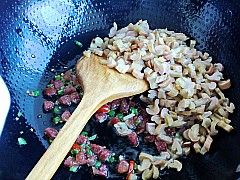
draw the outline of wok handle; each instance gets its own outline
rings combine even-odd
[[[1,101],[0,106],[0,135],[1,137],[1,133],[3,129],[5,122],[10,106],[11,99],[10,96],[8,89],[1,76],[0,77],[0,91],[1,89],[0,97]]]
[[[26,180],[50,180],[62,162],[74,143],[86,124],[93,114],[103,105],[103,101],[98,98],[92,94],[84,94],[83,98],[81,102],[68,120],[58,134],[50,146],[40,159],[32,170],[27,177]]]

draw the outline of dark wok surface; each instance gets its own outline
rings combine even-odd
[[[240,98],[239,94],[240,88],[239,84],[240,78],[239,74],[240,64],[240,4],[234,0],[225,1],[217,0],[181,0],[177,1],[171,0],[126,0],[122,1],[114,0],[102,1],[98,0],[2,0],[0,6],[0,73],[6,82],[11,94],[11,107],[3,133],[0,140],[0,179],[19,180],[24,178],[46,149],[47,143],[43,137],[43,129],[52,125],[48,116],[43,114],[41,106],[43,101],[42,95],[36,98],[28,97],[26,90],[43,89],[47,83],[56,73],[73,66],[76,61],[75,56],[81,55],[82,51],[88,47],[92,38],[97,35],[106,36],[114,20],[121,28],[129,23],[144,19],[148,20],[151,28],[164,28],[185,33],[198,41],[198,49],[205,51],[212,55],[215,62],[221,62],[225,68],[225,78],[232,78],[232,88],[225,93],[237,107],[235,113],[230,117],[235,130],[229,134],[221,131],[214,141],[211,151],[206,156],[192,155],[183,160],[183,170],[179,173],[172,171],[167,175],[163,176],[163,179],[179,179],[206,180],[210,179],[223,180],[237,179],[239,175],[234,172],[240,161],[240,135],[239,106]],[[73,175],[61,167],[56,174],[53,179],[92,179],[91,173],[82,172]],[[17,139],[20,135],[27,140],[28,144],[22,148],[17,145]],[[85,45],[81,50],[74,45],[73,40],[79,40]],[[24,116],[16,121],[18,111],[24,112]],[[38,115],[43,115],[39,119]]]

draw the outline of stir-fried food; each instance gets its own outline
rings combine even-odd
[[[130,23],[127,27],[118,30],[116,22],[110,31],[109,36],[104,38],[96,37],[92,42],[89,49],[82,54],[90,58],[92,53],[105,58],[101,63],[122,73],[129,73],[139,79],[145,79],[149,84],[150,88],[147,93],[138,96],[116,100],[101,107],[94,115],[94,119],[99,123],[107,121],[107,125],[113,128],[118,136],[127,139],[132,147],[138,147],[141,143],[146,144],[156,150],[157,154],[143,151],[138,155],[138,159],[127,160],[119,154],[112,152],[105,147],[92,143],[97,136],[80,135],[78,139],[86,139],[76,142],[64,164],[71,168],[86,164],[92,167],[94,174],[107,176],[107,163],[116,163],[116,171],[130,179],[136,179],[141,173],[142,179],[157,179],[164,168],[172,168],[178,171],[182,170],[182,165],[178,158],[187,155],[193,150],[197,153],[204,154],[209,151],[214,138],[220,127],[229,133],[233,128],[230,124],[229,114],[236,108],[222,92],[232,86],[230,80],[223,77],[223,65],[219,63],[212,63],[212,57],[207,53],[202,53],[195,48],[196,41],[189,38],[184,34],[164,29],[150,30],[147,21],[140,21],[135,24]],[[55,115],[52,121],[56,124],[65,122],[71,115],[71,111],[65,107],[80,103],[82,92],[78,84],[74,71],[70,70],[52,80],[45,90],[46,96],[55,98],[44,101],[44,108],[47,112],[52,111]],[[48,128],[45,133],[49,140],[53,140],[58,132],[54,129]]]

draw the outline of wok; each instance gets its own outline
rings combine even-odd
[[[182,172],[167,171],[162,179],[221,180],[237,179],[240,175],[234,172],[240,161],[240,114],[239,110],[240,94],[239,77],[240,61],[240,3],[233,0],[181,0],[177,1],[171,0],[109,0],[105,1],[97,0],[2,0],[0,6],[0,74],[8,87],[11,97],[11,105],[0,140],[0,179],[19,180],[24,179],[48,146],[47,142],[43,137],[44,128],[51,126],[49,115],[43,113],[41,106],[43,102],[43,95],[36,98],[30,97],[26,94],[27,90],[43,89],[49,81],[56,73],[61,72],[74,66],[79,55],[89,46],[91,39],[97,35],[105,37],[114,21],[122,28],[132,22],[136,22],[140,19],[148,20],[151,28],[166,28],[178,32],[182,32],[197,40],[197,48],[212,55],[214,62],[220,62],[225,66],[224,73],[226,78],[231,78],[233,86],[225,93],[236,106],[236,110],[230,118],[235,130],[229,134],[221,131],[217,136],[209,153],[204,156],[193,154],[183,160],[183,168]],[[99,177],[93,177],[88,169],[82,169],[77,173],[71,173],[61,166],[52,179],[99,179]],[[0,89],[0,107],[7,106],[7,100],[3,99],[3,89]],[[17,144],[17,140],[20,136],[25,138],[28,144],[21,147]],[[74,45],[74,39],[82,42],[84,48],[80,49]],[[117,150],[124,152],[126,147],[117,144]],[[23,116],[16,120],[18,112],[22,112]],[[113,176],[109,179],[124,179],[121,177]],[[106,143],[115,143],[111,139],[106,139]],[[4,117],[0,117],[0,122],[4,122]],[[107,134],[102,132],[102,137]]]

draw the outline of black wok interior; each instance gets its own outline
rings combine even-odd
[[[47,141],[43,137],[44,128],[52,126],[49,115],[44,114],[42,110],[43,97],[41,94],[38,98],[29,97],[26,92],[28,90],[43,89],[52,77],[57,73],[73,67],[76,62],[77,58],[89,45],[93,37],[98,36],[103,37],[107,35],[110,28],[115,21],[121,28],[132,22],[136,22],[140,19],[148,20],[151,28],[166,28],[178,32],[182,32],[197,40],[197,48],[212,55],[214,62],[221,62],[224,66],[224,74],[226,78],[231,78],[233,86],[230,90],[226,91],[226,95],[236,106],[236,110],[230,118],[235,130],[229,134],[222,131],[218,134],[209,153],[204,156],[193,154],[183,160],[183,168],[182,172],[169,171],[161,178],[167,180],[175,179],[208,180],[231,180],[239,177],[235,170],[240,161],[240,123],[239,119],[240,87],[239,83],[240,79],[239,71],[240,67],[240,3],[234,0],[144,0],[109,0],[105,1],[99,0],[3,0],[0,5],[0,74],[4,79],[9,89],[11,96],[11,106],[0,141],[0,179],[19,180],[24,179],[44,152],[48,145]],[[74,174],[61,166],[53,179],[95,179],[92,175],[85,170]],[[28,143],[26,146],[20,147],[17,143],[17,139],[20,135],[24,137]],[[80,48],[74,45],[74,40],[80,40],[84,46]],[[15,118],[19,111],[24,114],[17,122]],[[123,179],[118,177],[112,177],[112,179]]]

